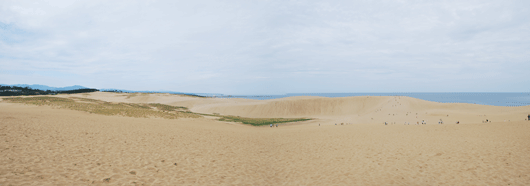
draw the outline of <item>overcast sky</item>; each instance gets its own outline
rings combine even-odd
[[[485,0],[469,1],[460,0],[450,1],[350,1],[247,1],[174,1],[89,0],[85,1],[43,1],[1,0],[0,5],[0,84],[40,84],[58,87],[78,85],[94,88],[110,88],[136,90],[166,90],[199,93],[254,94],[376,92],[530,92],[530,1]]]

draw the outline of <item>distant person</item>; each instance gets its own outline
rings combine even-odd
[[[271,129],[272,128],[272,124],[270,124]]]
[[[320,122],[319,125],[320,127]]]
[[[276,127],[278,127],[278,124],[276,124]]]
[[[459,124],[459,121],[457,121],[456,124]]]

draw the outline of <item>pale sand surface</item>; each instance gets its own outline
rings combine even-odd
[[[465,104],[443,104],[403,97],[361,97],[339,98],[299,97],[263,101],[239,99],[211,99],[159,94],[141,95],[127,98],[127,94],[94,93],[71,95],[108,101],[142,103],[155,102],[189,107],[194,112],[216,113],[254,117],[310,117],[316,120],[284,125],[278,128],[258,127],[216,121],[209,118],[187,119],[151,119],[96,115],[83,112],[37,106],[0,102],[0,185],[190,185],[423,185],[530,185],[530,122],[523,119],[530,113],[530,107],[499,107]],[[427,120],[428,125],[412,125],[419,120]],[[385,121],[398,124],[384,126]],[[439,119],[443,119],[444,125],[436,124]],[[482,123],[487,118],[493,123]],[[453,121],[462,121],[457,126]],[[409,120],[410,125],[402,125]]]

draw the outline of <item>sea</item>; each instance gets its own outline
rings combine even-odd
[[[464,103],[510,107],[525,106],[530,105],[530,92],[508,93],[496,93],[474,92],[452,92],[450,93],[292,93],[280,95],[234,95],[212,94],[196,94],[202,96],[222,98],[240,98],[260,100],[274,99],[297,96],[313,96],[328,97],[332,98],[337,97],[366,96],[406,96],[434,102],[445,103]]]

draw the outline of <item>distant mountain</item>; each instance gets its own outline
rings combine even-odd
[[[71,86],[65,87],[52,87],[44,85],[32,84],[34,85],[22,84],[13,84],[15,85],[0,84],[0,85],[7,86],[27,87],[34,89],[44,90],[44,91],[48,90],[57,91],[64,91],[82,89],[87,89],[87,87],[85,87],[78,85]]]

